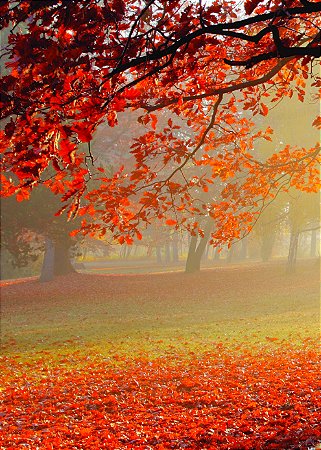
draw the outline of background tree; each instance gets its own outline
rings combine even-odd
[[[292,195],[288,204],[288,218],[290,230],[290,239],[287,268],[288,272],[294,272],[297,257],[299,238],[302,233],[309,231],[317,231],[320,227],[320,195],[318,194],[313,195],[301,194],[295,194]]]
[[[29,201],[25,202],[16,202],[15,198],[7,198],[2,200],[1,211],[1,247],[6,250],[12,255],[14,264],[19,267],[26,266],[29,262],[38,258],[40,253],[44,253],[43,263],[41,273],[41,281],[47,281],[58,275],[64,275],[76,271],[70,261],[71,256],[71,252],[74,248],[76,243],[75,239],[70,237],[70,232],[75,228],[75,223],[68,222],[66,215],[55,216],[55,212],[61,207],[60,198],[44,188],[38,187],[32,191]]]

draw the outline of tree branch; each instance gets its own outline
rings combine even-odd
[[[319,58],[321,53],[321,46],[313,46],[320,41],[320,33],[317,34],[310,43],[306,46],[285,47],[280,37],[278,28],[276,26],[272,26],[266,29],[273,33],[272,34],[276,46],[276,50],[274,51],[263,53],[246,60],[242,61],[238,61],[234,60],[224,59],[225,63],[231,66],[243,66],[247,68],[251,68],[252,67],[260,62],[274,58],[310,56],[317,58]]]
[[[212,89],[203,94],[199,94],[181,97],[182,102],[192,101],[209,97],[223,94],[230,93],[259,85],[268,81],[272,78],[287,64],[295,57],[288,57],[290,58],[285,58],[279,61],[271,70],[261,77],[255,80],[250,80],[245,82],[239,83],[221,88]],[[177,103],[181,99],[175,98],[177,99],[171,99],[155,105],[153,106],[141,106],[149,112],[152,112]]]
[[[194,39],[205,34],[237,37],[242,40],[257,42],[267,33],[266,29],[271,27],[266,27],[254,37],[245,33],[235,33],[228,30],[238,30],[250,25],[258,24],[264,22],[275,19],[277,17],[291,18],[294,16],[308,14],[321,11],[321,1],[318,2],[310,3],[306,6],[283,9],[263,14],[259,14],[253,17],[229,23],[210,25],[206,27],[202,27],[176,40],[176,42],[164,48],[158,48],[154,51],[132,59],[116,67],[108,75],[108,79],[131,68],[138,67],[143,64],[164,58],[169,55],[190,43]],[[298,56],[302,56],[302,50],[300,50]],[[290,56],[297,55],[294,51]],[[270,59],[276,56],[271,55]]]

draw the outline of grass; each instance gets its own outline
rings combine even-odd
[[[3,352],[8,355],[19,355],[25,358],[34,358],[46,351],[53,355],[76,351],[96,353],[106,356],[122,353],[132,357],[146,351],[150,357],[173,351],[185,352],[190,351],[203,352],[219,341],[234,346],[241,342],[256,344],[286,340],[299,341],[308,337],[315,338],[320,334],[320,279],[319,268],[314,261],[300,266],[294,275],[285,275],[283,266],[276,264],[219,267],[202,271],[198,274],[187,275],[181,272],[149,274],[121,275],[78,274],[58,278],[52,282],[41,284],[35,280],[2,286],[2,312],[1,323]]]
[[[316,345],[320,332],[320,303],[319,268],[314,264],[301,264],[296,275],[286,276],[280,264],[221,267],[204,270],[200,274],[186,275],[182,272],[127,275],[75,274],[42,284],[33,279],[2,286],[2,333],[3,355],[0,359],[1,384],[0,389],[0,448],[52,449],[56,448],[117,449],[227,449],[317,448],[321,441],[320,350]]]

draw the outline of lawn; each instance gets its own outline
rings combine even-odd
[[[4,431],[0,438],[0,448],[63,449],[150,449],[193,448],[208,449],[315,448],[321,440],[321,376],[319,339],[320,335],[320,279],[319,266],[311,262],[299,266],[296,275],[286,275],[280,264],[230,266],[203,270],[200,274],[168,273],[113,275],[77,274],[41,284],[34,280],[2,285],[2,411],[0,417]]]

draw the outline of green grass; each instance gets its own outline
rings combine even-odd
[[[19,355],[25,358],[33,358],[45,351],[51,354],[67,354],[74,351],[98,353],[106,357],[117,354],[132,356],[147,352],[150,358],[168,352],[202,352],[221,342],[232,346],[244,341],[250,344],[264,344],[273,339],[299,341],[309,337],[314,338],[320,334],[320,301],[319,268],[314,262],[299,267],[297,274],[290,276],[284,275],[284,268],[278,264],[220,267],[191,275],[175,273],[103,276],[99,275],[78,274],[67,277],[60,277],[52,282],[41,284],[35,281],[21,283],[2,287],[2,311],[1,324],[3,352],[8,355]]]

